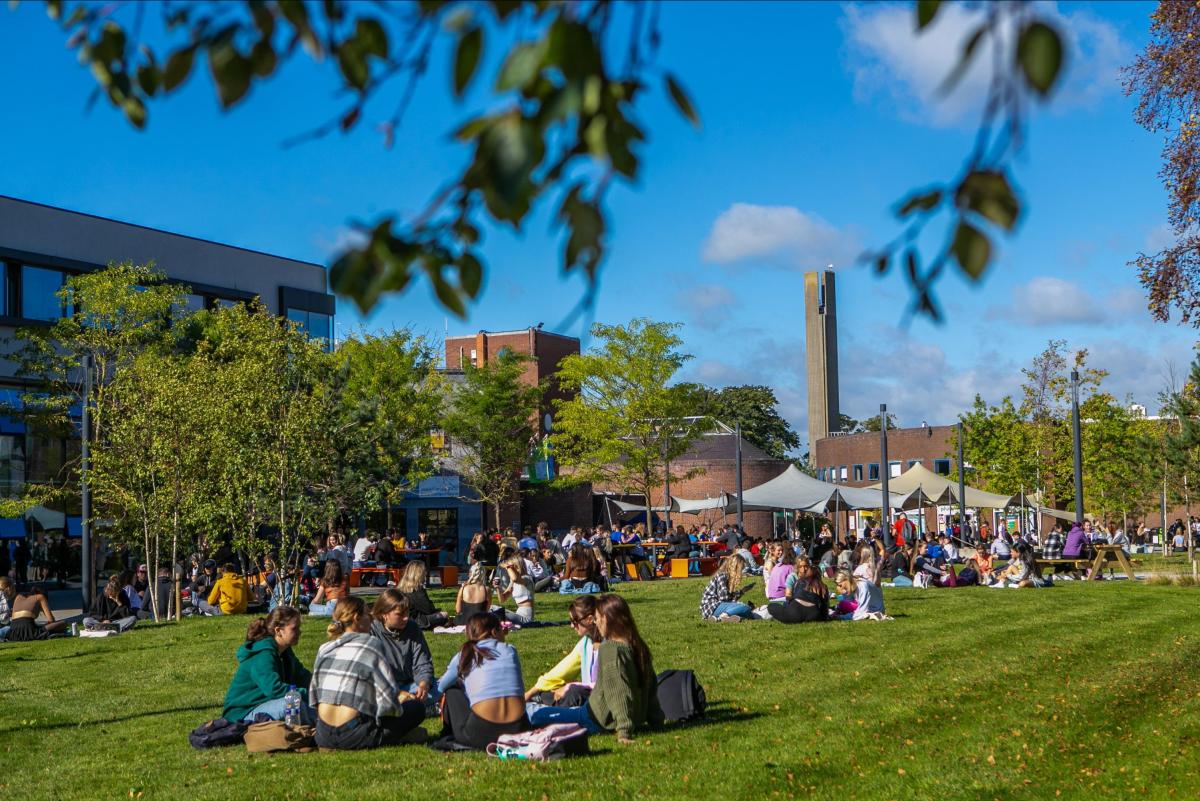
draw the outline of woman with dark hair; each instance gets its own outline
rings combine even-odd
[[[419,726],[425,715],[424,703],[414,699],[400,700],[402,694],[386,655],[378,639],[370,634],[373,619],[362,598],[347,596],[338,601],[332,613],[332,623],[326,628],[330,639],[320,647],[314,662],[310,699],[317,711],[316,744],[323,749],[358,750],[405,743],[423,743],[427,736]]]
[[[285,719],[285,695],[294,688],[305,702],[311,676],[294,654],[293,649],[300,639],[301,613],[294,608],[280,605],[264,617],[257,618],[248,625],[245,642],[237,650],[238,666],[225,698],[223,716],[229,721],[252,720],[256,715],[264,714],[275,720]],[[312,711],[304,702],[301,707],[301,719],[305,722],[312,722]]]
[[[526,700],[554,706],[577,706],[585,702],[595,682],[597,661],[596,647],[602,640],[596,622],[596,598],[591,595],[584,595],[573,600],[568,609],[570,624],[580,638],[574,648],[557,664],[546,673],[539,677],[536,683],[525,694]]]
[[[65,632],[69,626],[69,621],[56,621],[44,590],[39,586],[31,586],[22,592],[18,592],[11,598],[9,606],[11,611],[10,628],[5,640],[12,642],[44,640],[53,635]],[[38,615],[44,615],[47,621],[43,626],[37,623]]]
[[[506,634],[498,617],[489,613],[477,613],[467,623],[467,640],[459,652],[452,658],[438,684],[438,689],[443,695],[443,735],[462,745],[482,750],[501,735],[526,731],[531,727],[526,714],[522,671],[516,650],[504,642]]]
[[[120,576],[114,572],[109,578],[105,586],[95,598],[83,621],[85,628],[95,628],[102,624],[116,624],[121,631],[127,630],[136,623],[137,618],[133,610],[128,606],[121,587]]]
[[[323,575],[319,583],[317,591],[309,606],[309,614],[319,616],[330,616],[339,600],[349,595],[349,585],[340,561],[336,558],[326,559]]]
[[[824,621],[829,617],[829,592],[821,576],[819,568],[806,560],[798,566],[796,573],[787,578],[783,602],[769,603],[767,609],[772,618],[782,623],[789,624]]]
[[[563,573],[562,581],[559,588],[560,593],[567,594],[584,591],[598,592],[602,585],[603,580],[598,559],[595,555],[594,549],[584,542],[577,542],[569,551]]]
[[[657,698],[657,678],[649,649],[641,637],[626,601],[620,595],[608,594],[600,597],[596,604],[596,625],[603,640],[597,650],[597,669],[595,685],[586,704],[571,708],[531,706],[531,721],[535,727],[562,722],[578,723],[592,733],[615,731],[619,743],[631,742],[634,731],[647,725],[657,725],[663,723],[663,714]]]

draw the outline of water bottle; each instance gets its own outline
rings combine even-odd
[[[289,728],[299,724],[301,699],[295,685],[289,685],[289,689],[284,698],[285,704],[285,723]]]

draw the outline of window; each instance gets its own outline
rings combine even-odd
[[[20,316],[27,319],[50,321],[56,321],[63,316],[62,302],[56,294],[63,286],[64,274],[59,271],[25,265],[21,271],[21,305]]]
[[[847,466],[844,465],[840,467],[839,476],[840,481],[848,481],[848,475]]]
[[[458,528],[457,515],[458,510],[454,508],[418,509],[418,532],[425,531],[428,535],[428,540],[432,543],[441,544],[448,543],[457,543]]]
[[[920,465],[923,461],[920,459],[912,459],[914,460],[909,460],[907,464],[908,468],[912,468],[913,466]]]
[[[934,465],[934,471],[937,475],[948,476],[950,473],[950,459],[935,459],[933,463]]]
[[[305,333],[312,339],[324,340],[328,345],[331,341],[331,335],[332,319],[330,315],[292,308],[287,308],[287,320],[297,324],[298,328]]]
[[[204,296],[190,293],[185,296],[183,307],[184,313],[192,313],[204,310],[206,307],[206,300]]]
[[[863,464],[857,464],[853,466],[853,481],[863,481]]]
[[[880,476],[879,463],[872,463],[868,465],[868,480],[875,481],[879,480]]]
[[[214,308],[225,309],[232,308],[238,305],[240,301],[231,300],[222,298],[216,298],[214,301]]]
[[[0,438],[0,497],[14,498],[20,495],[24,488],[25,480],[25,436],[21,434],[2,434]]]
[[[889,477],[892,478],[898,477],[901,473],[901,462],[897,461],[891,461],[888,466],[889,468]]]

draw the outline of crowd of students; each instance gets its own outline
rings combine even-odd
[[[315,723],[317,745],[325,749],[353,750],[426,741],[422,722],[430,712],[441,717],[443,746],[481,750],[501,736],[559,722],[575,722],[591,733],[614,732],[620,742],[629,742],[636,731],[664,720],[656,695],[657,682],[650,650],[640,634],[627,602],[619,595],[580,595],[569,606],[570,621],[580,639],[562,660],[527,689],[517,649],[506,641],[508,628],[490,611],[476,611],[466,620],[465,641],[436,681],[430,650],[405,593],[389,588],[370,606],[357,596],[342,597],[334,604],[326,640],[318,650],[310,673],[293,653],[300,638],[300,611],[284,604],[252,622],[236,655],[237,667],[225,698],[223,716],[229,720],[285,719],[288,692],[295,690],[301,699],[300,720]]]

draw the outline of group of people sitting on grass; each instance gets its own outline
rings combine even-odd
[[[287,694],[294,689],[301,697],[300,719],[315,725],[317,746],[327,749],[355,750],[427,740],[420,725],[429,713],[441,714],[443,747],[483,749],[502,735],[522,732],[551,723],[574,722],[592,733],[615,731],[620,742],[628,742],[639,728],[662,723],[653,661],[625,600],[618,595],[580,596],[569,607],[570,622],[580,639],[563,660],[526,689],[517,649],[505,641],[508,629],[492,612],[476,611],[466,620],[466,640],[437,680],[430,651],[406,595],[394,587],[385,591],[371,606],[355,595],[338,599],[332,612],[326,642],[319,648],[310,673],[292,651],[300,639],[301,612],[285,605],[252,622],[237,653],[238,666],[226,696],[223,716],[229,720],[285,719]]]

